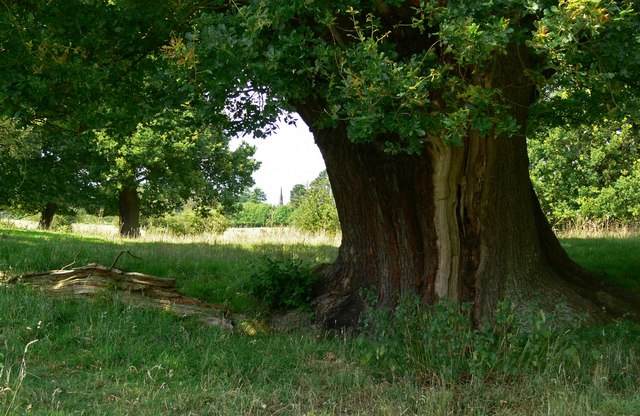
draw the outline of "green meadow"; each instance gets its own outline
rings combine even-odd
[[[121,250],[129,250],[140,259],[124,256],[118,261],[117,268],[176,279],[182,293],[212,303],[218,303],[256,323],[257,333],[208,326],[193,318],[181,318],[162,311],[125,306],[114,296],[97,296],[90,300],[59,300],[19,284],[0,286],[0,415],[129,415],[545,415],[640,415],[640,326],[625,321],[594,328],[556,328],[553,319],[534,311],[527,331],[520,330],[507,309],[503,322],[511,323],[500,330],[474,330],[450,310],[433,311],[429,316],[410,307],[402,319],[369,314],[370,329],[357,333],[327,333],[313,327],[284,332],[270,328],[273,312],[247,289],[258,265],[265,256],[276,259],[298,259],[310,265],[332,261],[338,253],[334,243],[282,241],[274,242],[135,241],[92,236],[0,228],[0,272],[6,276],[94,263],[110,266]],[[561,240],[573,258],[590,269],[608,274],[606,278],[631,290],[640,291],[640,237],[564,238]]]

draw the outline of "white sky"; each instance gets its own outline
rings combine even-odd
[[[253,174],[255,186],[261,188],[267,195],[267,202],[275,205],[279,203],[280,191],[282,187],[284,203],[288,203],[291,189],[296,184],[307,184],[317,177],[319,173],[325,169],[324,162],[318,149],[313,140],[313,136],[305,124],[300,118],[296,117],[296,126],[280,123],[277,132],[264,139],[257,139],[245,136],[242,140],[256,147],[254,158],[262,162],[260,169]]]

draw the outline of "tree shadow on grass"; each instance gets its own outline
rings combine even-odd
[[[94,262],[109,267],[123,250],[128,250],[137,257],[122,256],[114,267],[127,271],[134,271],[154,276],[175,278],[179,291],[188,296],[195,297],[206,302],[224,304],[236,312],[249,312],[256,307],[255,301],[247,292],[245,288],[261,258],[265,256],[276,258],[297,258],[309,263],[326,263],[334,260],[337,255],[337,247],[328,245],[286,244],[265,243],[244,245],[240,244],[177,243],[128,240],[114,240],[53,232],[10,229],[0,229],[0,271],[12,275],[81,266]]]

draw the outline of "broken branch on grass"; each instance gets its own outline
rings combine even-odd
[[[81,252],[78,252],[74,258],[74,259],[71,263],[64,266],[59,270],[66,270],[67,268],[72,266],[77,263],[77,260]]]
[[[122,250],[117,256],[110,267],[109,268],[109,269],[113,269],[120,258],[124,253],[128,254],[132,257],[136,259],[141,260],[141,258],[134,255],[128,250]]]

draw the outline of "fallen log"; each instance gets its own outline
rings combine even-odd
[[[220,305],[210,304],[194,298],[187,297],[178,291],[175,286],[175,279],[155,276],[134,272],[127,272],[113,267],[107,267],[94,263],[71,269],[54,270],[43,272],[27,273],[17,276],[0,278],[0,282],[6,284],[17,283],[39,288],[49,295],[62,298],[90,297],[99,294],[107,294],[116,295],[119,300],[128,305],[160,309],[183,317],[190,316],[196,317],[206,324],[232,330],[234,320],[239,320],[228,311]]]

